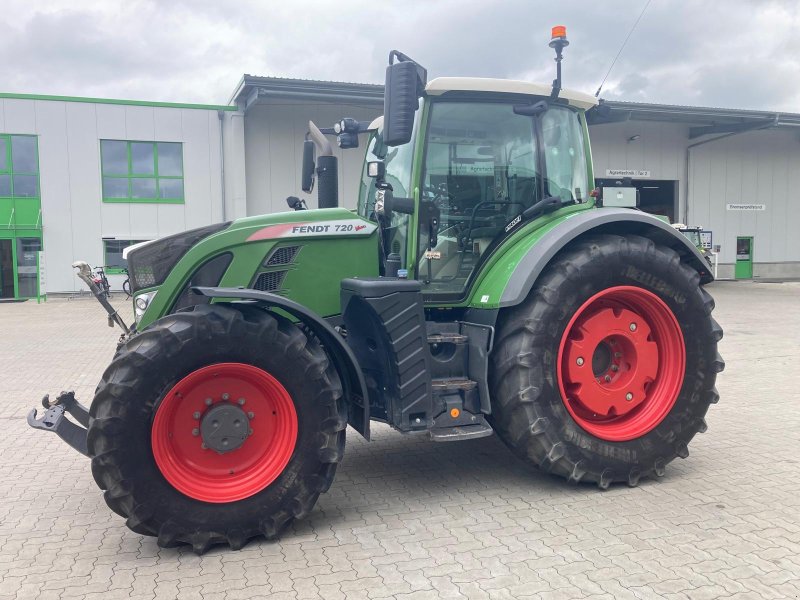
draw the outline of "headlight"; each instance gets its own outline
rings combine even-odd
[[[145,311],[155,296],[158,291],[151,291],[153,292],[143,293],[135,296],[134,303],[134,311],[136,323],[139,323]]]

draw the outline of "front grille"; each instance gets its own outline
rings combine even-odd
[[[156,285],[156,279],[152,265],[145,265],[141,267],[129,267],[129,275],[133,282],[132,289],[135,291],[139,289],[150,287]]]
[[[226,222],[195,229],[158,239],[132,251],[128,255],[128,267],[132,292],[136,293],[141,289],[162,284],[173,268],[188,251],[193,246],[203,239],[228,227],[231,222]]]
[[[283,270],[281,271],[265,272],[260,274],[254,283],[253,288],[260,291],[274,291],[280,289],[287,272],[288,271]]]
[[[270,266],[283,265],[292,263],[300,248],[300,246],[285,246],[274,249],[268,257],[263,266]]]

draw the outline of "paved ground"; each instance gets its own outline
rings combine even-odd
[[[372,444],[352,435],[332,490],[321,498],[313,514],[274,544],[256,540],[239,552],[215,550],[200,558],[185,550],[161,550],[153,540],[132,533],[106,506],[90,475],[88,462],[52,436],[27,429],[23,417],[43,393],[72,387],[87,400],[112,354],[116,332],[106,327],[98,305],[88,300],[0,305],[0,457],[0,598],[264,598],[524,598],[639,598],[800,597],[800,284],[754,284],[716,283],[711,290],[718,300],[717,317],[727,332],[721,349],[728,365],[718,384],[723,400],[708,413],[709,431],[691,444],[691,457],[671,464],[664,479],[602,492],[591,486],[574,487],[525,468],[495,438],[441,445],[376,427]]]

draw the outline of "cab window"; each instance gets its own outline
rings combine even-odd
[[[367,175],[366,166],[368,162],[376,160],[384,161],[386,171],[385,180],[392,186],[394,195],[400,197],[411,197],[413,193],[411,180],[414,140],[397,147],[388,147],[383,142],[380,130],[371,136],[367,150],[360,187],[358,214],[367,219],[377,222],[374,212],[376,180]],[[391,222],[384,232],[383,238],[385,254],[395,253],[400,256],[401,268],[406,268],[409,215],[397,213],[393,213]]]
[[[561,197],[565,201],[584,201],[588,195],[587,169],[584,148],[583,128],[575,112],[564,107],[551,107],[541,116],[541,124],[546,170],[546,185],[548,195]]]
[[[461,293],[480,257],[514,218],[544,196],[535,140],[535,119],[514,113],[512,104],[477,102],[439,102],[432,105],[422,177],[422,196],[436,204],[441,213],[437,244],[429,250],[429,236],[424,226],[420,225],[418,253],[418,278],[424,282],[426,293]]]

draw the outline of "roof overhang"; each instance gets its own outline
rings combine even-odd
[[[586,113],[590,125],[598,125],[616,123],[630,120],[635,121],[647,121],[677,123],[689,126],[689,135],[690,139],[712,134],[739,133],[756,129],[800,127],[800,114],[735,109],[658,104],[603,100],[598,107]]]
[[[342,104],[357,104],[377,108],[383,108],[383,85],[341,82],[323,81],[244,75],[231,99],[231,103],[235,103],[243,110],[247,110],[256,104],[269,102],[274,99],[291,100],[297,102],[326,102]]]

